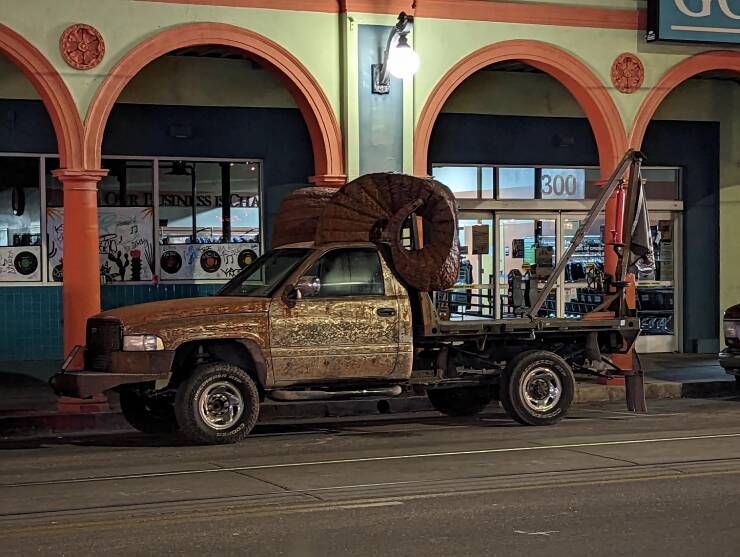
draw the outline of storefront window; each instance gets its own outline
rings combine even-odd
[[[159,239],[161,246],[161,261],[162,279],[226,279],[234,276],[260,254],[260,163],[250,161],[226,162],[159,161]]]
[[[149,281],[155,275],[153,187],[153,163],[147,160],[103,159],[102,166],[110,171],[98,184],[98,221],[100,273],[102,283],[116,282]],[[58,167],[58,159],[47,159],[47,241],[48,277],[50,281],[62,282],[64,271],[64,224],[63,187],[60,181],[51,175],[51,171]]]
[[[491,167],[481,167],[481,197],[484,199],[493,199],[495,192],[495,168]]]
[[[0,157],[0,281],[41,281],[41,246],[39,168],[39,159],[35,157]]]
[[[594,310],[603,302],[604,280],[604,246],[603,242],[604,218],[603,213],[596,220],[565,266],[563,277],[564,281],[564,315],[568,318],[582,318],[584,314]],[[562,221],[564,249],[569,248],[575,235],[584,223],[586,216],[568,216],[563,217]]]
[[[676,168],[655,168],[643,167],[641,171],[643,179],[646,181],[645,190],[647,201],[681,200],[680,181],[680,169]],[[581,171],[584,173],[585,193],[586,199],[597,199],[601,193],[601,171],[597,168],[588,168]]]
[[[535,199],[535,168],[522,168],[504,167],[498,169],[498,199]]]
[[[570,200],[581,200],[585,198],[585,170],[581,168],[542,168],[540,171],[540,185],[538,198],[563,201]]]
[[[447,166],[443,167],[435,167],[433,170],[433,177],[440,182],[446,185],[454,194],[456,198],[467,199],[475,199],[479,197],[478,189],[478,167],[472,166]]]
[[[680,170],[675,168],[642,168],[642,175],[646,182],[645,193],[647,200],[677,200],[681,199],[680,183]]]

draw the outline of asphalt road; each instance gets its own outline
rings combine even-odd
[[[171,439],[129,435],[0,442],[0,555],[250,555],[326,556],[341,555],[523,555],[532,556],[685,555],[740,556],[740,400],[684,400],[654,402],[649,415],[635,416],[624,412],[622,404],[578,408],[559,426],[540,428],[517,426],[498,413],[459,421],[432,415],[360,421],[325,421],[315,424],[260,426],[253,437],[238,446],[186,447]]]

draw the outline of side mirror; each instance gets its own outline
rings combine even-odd
[[[313,297],[319,294],[321,287],[319,276],[303,276],[298,281],[294,288],[298,291],[298,298],[308,298]]]

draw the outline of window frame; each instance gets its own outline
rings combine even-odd
[[[544,164],[536,164],[462,163],[433,162],[431,166],[433,176],[435,168],[446,167],[473,167],[478,169],[476,180],[477,198],[462,198],[455,196],[461,209],[471,210],[482,209],[504,209],[508,210],[520,208],[534,210],[552,209],[559,210],[575,210],[580,211],[591,207],[596,198],[591,198],[587,196],[586,184],[584,182],[584,198],[560,200],[554,199],[543,199],[537,195],[541,192],[541,178],[543,169],[556,169],[560,170],[575,169],[587,171],[592,170],[600,170],[599,166],[590,165]],[[500,168],[530,168],[535,170],[535,193],[533,198],[509,198],[501,199],[500,194],[500,181],[499,172]],[[653,205],[658,208],[652,210],[683,210],[683,168],[679,166],[656,166],[644,165],[643,170],[672,170],[676,172],[676,198],[671,200],[665,199],[652,200],[648,199],[649,206]],[[493,168],[493,197],[482,197],[483,186],[482,168]]]
[[[387,297],[388,287],[386,283],[382,258],[377,248],[370,246],[355,246],[351,247],[337,246],[321,253],[314,259],[308,262],[306,266],[297,274],[296,281],[305,276],[313,276],[307,274],[310,270],[324,258],[335,252],[342,252],[359,251],[372,252],[377,259],[381,277],[382,293],[370,293],[358,294],[323,296],[315,296],[303,299],[304,301],[311,300],[325,300],[372,297],[379,298]]]
[[[159,221],[159,161],[185,160],[195,162],[252,162],[258,164],[258,176],[259,184],[258,193],[260,200],[259,215],[260,229],[259,248],[261,256],[265,252],[264,205],[264,189],[265,160],[259,157],[247,157],[239,158],[227,157],[221,158],[207,157],[132,155],[113,155],[103,154],[102,159],[152,161],[153,183],[152,192],[153,200],[157,201],[153,206],[153,218],[155,227],[153,231],[155,258],[155,273],[159,278],[160,284],[225,284],[231,279],[227,278],[204,279],[200,278],[168,279],[161,277],[161,246],[158,240],[157,226]],[[41,237],[41,250],[40,261],[41,279],[37,281],[1,281],[0,287],[35,286],[48,286],[61,287],[64,283],[51,280],[49,276],[47,229],[47,170],[50,166],[48,160],[59,160],[59,153],[45,152],[40,153],[18,152],[0,152],[1,157],[24,157],[39,159],[39,173],[38,177],[41,209],[40,219]],[[113,285],[123,286],[152,285],[151,280],[126,281],[107,283],[102,286]]]

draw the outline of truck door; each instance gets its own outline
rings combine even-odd
[[[314,284],[317,291],[300,296],[292,308],[279,298],[273,300],[270,311],[270,338],[274,377],[277,384],[321,380],[381,378],[391,375],[396,365],[399,349],[399,309],[393,284],[385,279],[382,265],[378,252],[372,247],[362,248],[335,248],[325,254],[304,273],[301,282]]]

